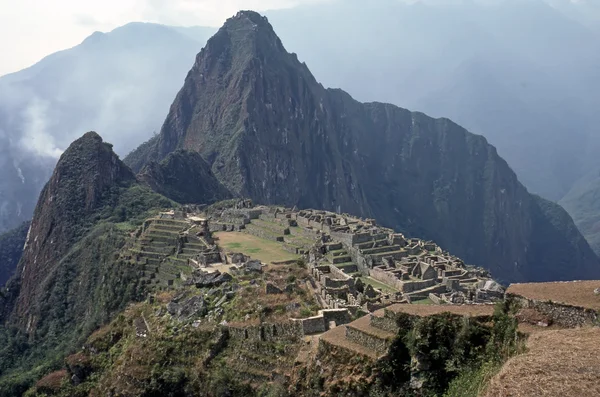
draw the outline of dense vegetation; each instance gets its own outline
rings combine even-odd
[[[144,288],[138,282],[138,275],[135,269],[118,260],[118,252],[126,242],[130,232],[151,214],[152,210],[173,206],[172,202],[143,187],[135,185],[122,191],[95,215],[99,218],[98,224],[85,234],[84,238],[75,242],[48,281],[39,311],[44,314],[40,320],[34,337],[27,336],[20,328],[9,325],[0,327],[0,396],[15,396],[29,388],[33,382],[52,369],[57,369],[62,366],[64,357],[82,344],[90,333],[107,322],[130,302],[145,298]],[[19,280],[15,279],[11,283],[18,284]]]
[[[448,313],[422,318],[404,316],[399,319],[400,332],[388,355],[375,370],[377,380],[370,393],[371,396],[413,396],[417,387],[419,396],[476,397],[497,369],[510,357],[518,352],[522,345],[517,330],[517,321],[514,316],[515,309],[510,302],[498,304],[491,326]]]
[[[86,396],[91,395],[152,396],[266,396],[273,388],[283,386],[279,381],[275,387],[268,382],[263,386],[248,380],[254,372],[289,371],[303,342],[300,337],[280,335],[273,340],[242,340],[231,337],[228,329],[220,325],[221,321],[229,323],[249,322],[256,324],[259,319],[269,322],[286,317],[289,307],[298,310],[314,303],[313,298],[302,287],[303,283],[298,283],[296,291],[278,296],[265,294],[265,282],[279,280],[283,274],[290,280],[306,278],[306,269],[295,264],[259,273],[235,274],[230,284],[224,284],[217,288],[209,287],[201,288],[191,287],[157,293],[145,301],[128,306],[108,324],[98,329],[79,345],[84,349],[71,350],[64,360],[57,359],[54,366],[44,366],[40,371],[35,387],[30,389],[28,395]],[[181,316],[167,314],[170,302],[201,298],[206,305],[204,310]],[[135,323],[141,320],[148,328],[146,336],[139,336]],[[257,360],[265,367],[257,368],[256,362],[246,362],[246,358]],[[223,314],[217,321],[213,317],[218,309]],[[233,295],[223,303],[222,298]],[[289,312],[293,317],[299,313]]]
[[[138,185],[132,173],[113,153],[111,145],[107,144],[95,133],[88,133],[71,145],[61,158],[51,179],[44,189],[31,226],[32,243],[19,264],[20,271],[8,283],[0,299],[2,325],[0,325],[0,396],[18,395],[49,369],[61,367],[64,356],[80,346],[90,333],[107,322],[130,302],[145,297],[144,289],[138,282],[138,272],[120,259],[119,252],[130,237],[130,233],[155,211],[172,207],[177,204],[145,187]]]
[[[22,255],[24,245],[30,225],[30,222],[25,222],[18,227],[10,231],[0,235],[0,290],[13,274]]]

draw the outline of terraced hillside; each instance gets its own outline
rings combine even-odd
[[[321,335],[320,339],[322,343],[330,345],[347,350],[352,353],[362,355],[372,359],[379,359],[386,355],[399,331],[398,320],[402,314],[420,318],[447,313],[453,315],[463,316],[478,321],[488,320],[492,317],[494,310],[494,305],[467,305],[463,306],[441,305],[431,305],[427,306],[419,305],[396,304],[379,310],[360,318],[355,321],[343,326],[336,327]]]
[[[192,273],[193,267],[190,262],[209,246],[205,239],[197,237],[188,232],[192,227],[189,221],[183,220],[154,218],[147,220],[141,230],[139,236],[129,250],[128,257],[131,263],[139,267],[143,274],[142,281],[146,284],[154,287],[161,288],[178,284]]]

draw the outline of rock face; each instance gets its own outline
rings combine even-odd
[[[600,255],[600,171],[597,171],[578,182],[573,188],[560,202],[573,218],[578,228],[586,238],[593,250]]]
[[[164,158],[177,149],[196,151],[210,164],[215,175],[234,194],[252,198],[255,202],[342,211],[377,219],[379,223],[410,235],[432,240],[469,262],[491,270],[495,278],[505,281],[570,279],[600,277],[599,261],[564,210],[558,206],[530,195],[495,149],[483,137],[474,135],[447,119],[435,119],[384,103],[359,103],[343,91],[323,88],[295,55],[288,53],[266,19],[257,13],[245,11],[228,20],[200,53],[173,105],[159,135],[133,153],[126,161],[135,169]]]
[[[210,167],[199,153],[178,150],[168,155],[161,163],[151,162],[139,173],[139,179],[157,192],[181,204],[208,204],[230,198],[231,194],[215,177]]]
[[[41,193],[34,215],[20,266],[20,292],[17,299],[14,313],[20,326],[27,324],[27,328],[32,328],[36,320],[29,315],[37,306],[49,287],[46,281],[61,265],[61,260],[82,236],[85,231],[94,221],[94,216],[106,206],[111,206],[115,189],[131,186],[136,180],[132,171],[122,163],[112,149],[111,145],[103,142],[102,138],[94,132],[88,132],[81,138],[72,143],[61,157],[50,180]]]
[[[14,273],[18,263],[20,261],[23,251],[24,244],[26,239],[30,224],[29,222],[25,222],[20,226],[10,231],[0,235],[0,289],[4,286],[8,280]]]

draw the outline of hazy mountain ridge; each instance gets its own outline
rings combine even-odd
[[[559,206],[531,196],[518,181],[516,176],[483,137],[471,134],[447,119],[434,119],[383,103],[358,103],[342,90],[325,90],[294,54],[288,54],[269,23],[257,14],[244,11],[228,21],[200,53],[173,105],[159,136],[134,153],[134,160],[157,161],[178,149],[198,151],[211,164],[214,174],[233,192],[266,204],[285,204],[345,211],[375,218],[385,225],[424,238],[430,238],[469,261],[490,269],[494,276],[507,281],[598,277],[600,273],[598,260],[565,212]],[[556,233],[539,233],[549,224]],[[558,260],[551,259],[554,251]]]
[[[0,140],[3,144],[0,150],[0,160],[5,171],[0,178],[0,231],[10,229],[31,218],[37,198],[60,154],[83,130],[106,131],[108,140],[115,142],[117,152],[125,154],[144,140],[160,127],[172,99],[193,62],[194,56],[214,30],[210,28],[172,28],[154,24],[132,23],[108,33],[96,32],[74,48],[50,55],[31,67],[19,72],[0,77]]]
[[[600,253],[600,172],[592,172],[575,184],[571,190],[560,202],[560,203],[572,216],[579,229],[584,235],[596,253]]]

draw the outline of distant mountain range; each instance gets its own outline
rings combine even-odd
[[[361,1],[337,1],[266,13],[284,41],[326,86],[342,87],[359,100],[381,100],[436,116],[448,117],[492,142],[530,190],[554,201],[577,195],[569,190],[584,183],[590,170],[598,168],[595,153],[600,146],[596,113],[600,100],[600,66],[598,7],[593,3],[562,0],[534,1],[451,2],[429,1],[407,4],[390,0],[383,0],[365,7]],[[58,155],[82,130],[98,130],[122,156],[150,137],[162,123],[170,102],[196,55],[216,28],[179,28],[150,24],[132,23],[107,34],[95,33],[75,48],[49,56],[29,69],[0,78],[0,140],[4,149],[0,156],[5,172],[0,175],[0,231],[7,230],[30,218],[36,199]],[[579,213],[572,213],[594,246],[594,237],[588,234]],[[588,203],[588,213],[600,212],[600,203]]]

